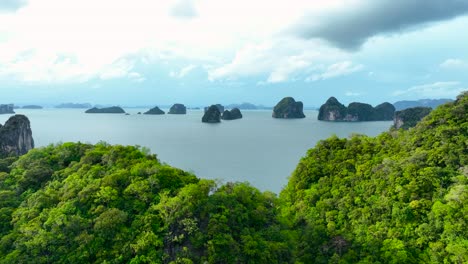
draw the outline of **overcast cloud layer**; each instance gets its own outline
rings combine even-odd
[[[294,28],[295,34],[305,39],[316,38],[323,39],[340,48],[350,50],[356,50],[369,38],[376,35],[388,33],[400,33],[406,30],[432,22],[449,19],[468,13],[468,0],[370,0],[368,1],[350,1],[347,5],[338,7],[339,9],[323,13],[306,15]]]
[[[392,102],[405,99],[452,97],[468,87],[468,34],[464,34],[468,24],[468,0],[235,0],[0,0],[0,103],[30,104],[55,103],[78,100],[98,104],[147,105],[170,104],[177,102],[200,106],[215,103],[249,102],[267,105],[273,105],[284,96],[292,96],[310,106],[318,106],[331,96],[339,98],[343,103],[358,100],[376,104],[386,101]]]

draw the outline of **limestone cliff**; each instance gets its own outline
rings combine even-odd
[[[347,122],[368,121],[388,121],[392,120],[395,112],[395,107],[391,104],[387,102],[381,104],[375,107],[368,104],[357,102],[352,102],[346,107],[342,104],[334,97],[330,97],[326,102],[326,103],[321,106],[319,110],[318,120],[329,121],[343,121]]]
[[[34,148],[34,142],[30,125],[30,121],[26,116],[22,115],[14,115],[7,120],[4,126],[0,126],[0,156],[22,155],[26,153],[31,149]]]
[[[303,103],[299,101],[296,102],[293,97],[285,97],[274,107],[272,117],[275,118],[284,118],[288,119],[297,118],[305,118],[305,116],[303,112]]]
[[[432,109],[429,107],[416,107],[412,108],[408,108],[404,110],[400,111],[396,111],[394,119],[394,124],[393,126],[398,129],[400,128],[407,129],[411,127],[413,127],[423,118],[430,113]]]

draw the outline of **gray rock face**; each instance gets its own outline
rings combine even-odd
[[[144,113],[146,115],[163,115],[166,113],[158,107],[157,106],[153,108]]]
[[[26,116],[22,115],[14,115],[7,120],[4,126],[0,126],[0,156],[22,155],[27,153],[30,149],[34,148],[34,142],[30,125],[30,121]]]
[[[181,104],[177,104],[177,103],[173,105],[170,109],[168,113],[169,114],[186,114],[186,109],[185,105]]]
[[[397,129],[401,128],[406,129],[416,126],[417,123],[423,118],[430,113],[432,109],[429,107],[416,107],[412,108],[408,108],[404,110],[400,111],[396,111],[394,119],[394,124],[393,126]]]
[[[274,107],[272,117],[275,118],[283,118],[287,119],[298,118],[305,118],[305,116],[303,112],[303,103],[299,101],[296,102],[293,97],[285,97]]]
[[[221,119],[226,120],[233,120],[242,118],[242,114],[240,110],[237,108],[233,108],[231,111],[227,110],[224,111],[221,117]]]
[[[0,104],[0,114],[13,114],[15,113],[13,109],[14,109],[14,105],[12,104]]]
[[[347,107],[342,104],[334,97],[330,97],[326,102],[326,103],[321,106],[319,110],[318,120],[329,121],[343,121],[347,122],[370,121],[388,121],[392,120],[395,111],[395,107],[391,104],[386,102],[379,105],[375,107],[375,108],[368,104],[363,103],[355,102],[350,103]]]
[[[215,105],[211,105],[205,112],[203,117],[202,118],[202,122],[207,123],[219,123],[220,121],[220,112],[217,106]]]

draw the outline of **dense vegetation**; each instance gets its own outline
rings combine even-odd
[[[297,233],[297,246],[294,256],[303,263],[464,263],[468,261],[468,93],[458,97],[456,102],[440,106],[409,131],[392,130],[376,137],[354,136],[349,139],[332,138],[322,141],[301,160],[287,186],[281,194],[283,215],[292,220],[291,230]]]
[[[319,142],[300,162],[279,198],[269,192],[262,193],[247,183],[229,183],[221,185],[214,181],[197,179],[194,175],[161,163],[144,149],[100,144],[66,143],[32,150],[19,158],[12,157],[0,160],[0,263],[323,263],[468,263],[468,94],[464,94],[454,102],[435,109],[414,128],[407,130],[391,130],[374,138],[357,135],[348,139],[332,138]]]

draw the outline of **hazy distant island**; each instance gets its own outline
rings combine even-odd
[[[300,100],[296,102],[294,98],[290,97],[286,97],[281,100],[281,101],[277,103],[273,110],[272,117],[275,118],[293,119],[294,118],[305,118],[305,116],[303,112],[303,104]]]
[[[43,107],[38,105],[26,105],[21,108],[23,109],[43,109]]]
[[[91,108],[92,106],[91,104],[87,103],[61,103],[63,104],[56,105],[55,108],[71,108],[80,109]]]
[[[393,104],[395,108],[397,111],[415,107],[429,107],[433,109],[440,105],[444,104],[448,102],[452,102],[454,100],[450,99],[419,99],[421,100],[409,101],[411,100],[398,101]]]
[[[16,113],[14,111],[14,105],[12,104],[0,104],[0,114],[12,114]]]
[[[152,108],[143,114],[148,115],[164,115],[165,113],[164,111],[159,108],[160,107],[154,106],[156,107]]]
[[[210,107],[206,108],[205,107],[205,112],[202,118],[202,122],[205,123],[219,123],[220,121],[220,116],[219,105],[211,105]]]
[[[120,114],[124,114],[125,112],[121,107],[115,106],[110,107],[100,108],[94,107],[85,111],[85,113],[103,113]]]
[[[363,103],[355,102],[350,103],[347,107],[342,104],[334,97],[330,97],[319,109],[318,120],[327,121],[343,121],[347,122],[368,121],[388,121],[392,120],[395,112],[395,107],[391,104],[387,102],[381,104],[376,106],[375,108],[368,104]]]
[[[225,110],[222,114],[221,119],[226,120],[230,120],[241,119],[243,117],[241,112],[238,108],[234,108],[230,110]]]
[[[172,106],[171,107],[168,113],[169,114],[186,114],[186,111],[187,109],[184,104],[177,103]]]
[[[432,109],[429,107],[415,107],[411,108],[408,108],[400,111],[396,111],[395,114],[394,119],[394,123],[393,127],[397,129],[401,128],[406,129],[413,127],[426,116],[430,113]]]

